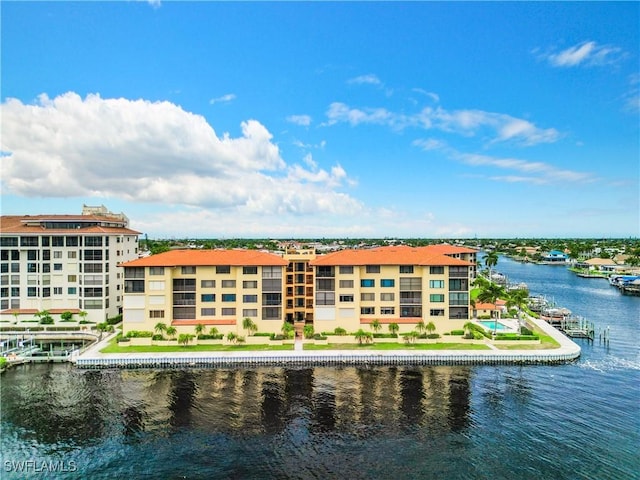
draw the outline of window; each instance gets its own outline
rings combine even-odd
[[[85,264],[84,267],[84,271],[87,273],[102,273],[103,269],[103,265],[100,263],[95,263],[93,264]],[[107,266],[108,267],[108,263]]]
[[[37,296],[37,288],[35,287],[28,287],[27,290],[27,296],[29,297],[33,297]]]
[[[367,265],[365,268],[366,273],[380,273],[380,266],[378,265]]]
[[[190,278],[178,279],[173,279],[173,290],[180,292],[195,292],[196,288],[196,280]]]
[[[54,263],[54,271],[61,271],[62,269],[62,264],[56,263]]]
[[[335,289],[335,280],[330,278],[319,278],[321,279],[316,279],[316,289],[319,291],[334,291]]]
[[[402,274],[413,274],[414,272],[414,266],[410,265],[401,265],[399,268],[399,272]]]
[[[235,302],[236,300],[236,295],[234,294],[222,294],[222,302]]]
[[[201,308],[201,316],[215,316],[215,308]]]
[[[150,267],[149,270],[149,274],[152,275],[164,275],[164,267]]]
[[[153,319],[156,318],[165,318],[165,311],[163,310],[150,310],[149,313],[149,317]]]
[[[144,279],[145,277],[145,269],[141,267],[129,267],[125,268],[125,278],[135,278]]]
[[[374,315],[375,313],[375,307],[361,307],[361,314],[366,315]]]
[[[30,273],[36,273],[37,271],[37,264],[35,263],[28,263],[27,266],[27,272]]]
[[[56,259],[61,259],[62,257],[62,251],[54,251],[53,254],[53,258]]]
[[[125,290],[125,293],[144,293],[145,289],[144,280],[125,280],[124,286]]]
[[[38,251],[34,250],[29,250],[27,253],[27,260],[34,261],[38,259]],[[8,253],[7,251],[2,252],[5,253],[9,254]],[[8,258],[4,259],[7,260],[8,260]]]
[[[257,317],[258,315],[258,310],[256,309],[243,309],[242,312],[243,317]]]
[[[163,281],[150,281],[149,284],[149,290],[152,291],[160,291],[165,290],[165,282]]]
[[[20,295],[20,288],[18,287],[11,287],[11,292],[10,296],[13,297],[19,297]]]
[[[281,308],[279,307],[264,307],[262,310],[262,316],[264,320],[280,320],[281,318]]]
[[[430,302],[439,303],[441,303],[445,301],[445,297],[444,294],[430,294]]]
[[[450,279],[449,282],[449,290],[452,291],[467,291],[468,289],[468,279],[464,278],[466,279]]]
[[[52,239],[51,245],[54,247],[63,247],[64,245],[64,237],[60,236],[54,236],[50,238]]]
[[[229,274],[230,272],[230,266],[228,265],[218,265],[220,266],[216,266],[216,273],[219,274]]]
[[[393,293],[381,293],[381,297],[380,300],[383,301],[394,301],[395,299],[395,294]]]
[[[444,316],[445,314],[445,310],[443,309],[430,309],[430,316]]]
[[[262,301],[263,305],[268,306],[274,306],[281,305],[282,303],[282,295],[279,293],[263,293],[262,297]]]
[[[18,237],[4,237],[0,238],[0,246],[5,247],[18,247]]]
[[[361,293],[361,301],[375,301],[375,294],[373,293]]]
[[[429,283],[429,287],[432,288],[438,288],[436,289],[444,288],[444,280],[430,280]]]
[[[75,251],[68,251],[68,259],[76,259],[77,257],[77,252]]]
[[[430,269],[430,274],[444,274],[444,267],[442,266],[431,266]]]
[[[201,280],[201,288],[215,288],[215,280]]]
[[[243,281],[243,288],[246,289],[254,289],[258,288],[258,282],[256,281]]]
[[[468,293],[464,292],[457,292],[455,293],[449,293],[449,304],[452,306],[467,306],[469,303],[469,298]]]
[[[421,317],[422,315],[422,308],[419,306],[402,306],[401,308],[400,317]]]
[[[248,275],[257,275],[257,266],[244,266],[243,269],[243,274]]]
[[[234,308],[222,308],[222,316],[235,316],[236,312],[236,309]]]
[[[181,273],[184,274],[196,274],[196,267],[194,266],[182,266],[181,269]]]
[[[66,239],[66,246],[69,247],[75,247],[79,246],[79,237],[75,236],[67,236]]]
[[[103,254],[102,250],[84,250],[84,260],[87,261],[102,261],[103,259]]]
[[[422,278],[407,277],[403,277],[405,278],[400,278],[400,291],[422,291]]]
[[[235,288],[236,286],[236,281],[234,280],[222,280],[222,285],[221,283],[222,288]]]
[[[400,304],[418,304],[422,303],[422,292],[416,291],[401,291],[400,294]]]
[[[316,274],[316,278],[331,278],[335,276],[334,271],[334,267],[330,266],[318,266],[317,269]]]
[[[258,299],[258,296],[256,295],[243,295],[243,302],[246,303],[257,303]]]
[[[103,281],[102,275],[84,275],[84,277],[83,281],[84,285],[102,285]],[[109,282],[104,282],[107,283]]]
[[[100,287],[85,287],[84,290],[84,297],[93,298],[99,298],[103,296],[103,289]]]
[[[339,273],[342,274],[353,274],[354,270],[354,267],[352,266],[340,266],[339,269]]]
[[[20,264],[18,263],[11,263],[11,272],[14,273],[19,273],[20,271]],[[60,268],[61,270],[61,266],[60,264]]]
[[[381,312],[380,310],[381,315],[394,315],[395,313],[395,308],[393,307],[381,307]]]
[[[450,277],[461,278],[467,278],[468,276],[468,267],[464,266],[452,266],[450,267],[449,268],[449,275]]]
[[[262,279],[262,292],[280,292],[282,289],[282,279],[276,278],[269,279]]]
[[[43,250],[42,253],[42,260],[45,261],[49,261],[51,257],[51,251],[49,250]]]
[[[94,299],[90,300],[85,300],[84,303],[85,309],[102,309],[102,307],[103,303],[101,299]]]
[[[38,245],[38,237],[20,237],[20,246],[25,247],[37,247]]]
[[[262,278],[282,279],[282,267],[278,266],[263,266],[262,269]]]
[[[316,305],[335,305],[335,292],[327,291],[320,291],[316,293]]]
[[[68,287],[68,294],[71,295],[76,295],[77,293],[77,288],[75,287]],[[56,290],[59,290],[59,294],[62,294],[62,288],[60,287],[54,287],[54,294],[56,294]]]
[[[90,247],[101,247],[102,245],[102,240],[103,240],[101,236],[89,236],[84,238],[84,245]]]
[[[350,295],[340,295],[339,297],[339,301],[342,302],[353,302],[354,300],[354,295],[352,294],[348,294]]]
[[[201,302],[215,302],[215,294],[201,294]]]
[[[382,279],[381,282],[381,287],[394,287],[395,283],[394,279]]]
[[[68,275],[68,282],[71,283],[75,283],[77,280],[77,276],[75,275]]]
[[[339,283],[339,287],[342,288],[354,288],[354,281],[352,280],[340,280]]]
[[[364,288],[371,287],[375,287],[375,280],[373,279],[362,279],[361,282],[361,287],[366,287]]]
[[[2,263],[0,267],[0,273],[8,273],[9,269],[9,265],[6,263]]]

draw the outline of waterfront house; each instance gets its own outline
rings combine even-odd
[[[568,255],[562,251],[556,250],[552,250],[542,256],[542,263],[549,264],[564,264],[568,262]]]

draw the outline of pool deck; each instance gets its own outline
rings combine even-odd
[[[233,352],[223,351],[122,353],[107,354],[99,352],[114,335],[107,337],[81,354],[74,354],[71,359],[78,368],[164,368],[219,367],[297,366],[388,365],[457,365],[480,364],[548,364],[569,362],[579,358],[581,349],[577,344],[544,321],[528,319],[560,344],[560,348],[539,350],[500,350],[493,347],[488,350],[368,350],[364,351],[350,350],[335,350],[305,351],[299,342],[292,351],[243,351]]]

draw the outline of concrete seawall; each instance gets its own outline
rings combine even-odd
[[[366,351],[340,350],[308,351],[301,350],[287,351],[195,352],[160,353],[161,352],[105,354],[99,352],[100,345],[95,346],[72,359],[79,368],[91,369],[100,368],[184,368],[213,367],[304,366],[383,365],[455,365],[492,364],[550,364],[570,362],[580,357],[580,347],[560,332],[543,321],[528,319],[561,344],[557,349],[533,350],[428,350],[418,351],[414,350]]]

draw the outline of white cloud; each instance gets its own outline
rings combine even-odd
[[[440,100],[439,95],[433,92],[430,92],[425,90],[421,88],[413,88],[412,91],[419,93],[430,98],[433,102],[438,103]]]
[[[353,126],[361,124],[375,124],[386,125],[396,129],[403,129],[409,127],[418,127],[426,130],[435,129],[470,137],[488,130],[494,132],[489,134],[491,138],[490,142],[512,142],[527,146],[543,143],[551,143],[557,141],[561,136],[559,132],[553,128],[543,129],[526,120],[513,117],[509,115],[478,110],[460,110],[448,111],[439,106],[435,108],[427,107],[421,111],[411,115],[395,113],[383,108],[353,108],[341,102],[334,102],[329,107],[326,114],[328,118],[327,126],[339,123],[348,123]]]
[[[432,138],[427,139],[418,139],[412,142],[412,145],[417,146],[426,151],[435,150],[441,149],[446,147],[446,143],[440,140]]]
[[[204,117],[186,111],[171,102],[151,102],[144,100],[104,99],[97,95],[90,95],[83,99],[73,92],[51,99],[42,94],[35,105],[24,104],[17,99],[9,99],[0,106],[3,124],[1,149],[4,154],[0,167],[3,191],[27,197],[81,197],[94,196],[123,198],[130,201],[242,210],[267,215],[284,212],[329,212],[341,214],[345,205],[353,211],[363,208],[358,201],[333,189],[349,181],[341,167],[335,167],[329,172],[312,167],[311,171],[300,166],[288,167],[267,128],[255,119],[242,122],[240,136],[235,138],[226,133],[219,137]]]
[[[453,157],[470,166],[488,168],[495,168],[516,171],[519,175],[493,175],[487,174],[487,177],[493,180],[509,182],[509,183],[522,182],[533,183],[541,185],[554,184],[583,183],[590,183],[597,180],[591,173],[562,169],[543,162],[533,162],[519,159],[507,158],[497,158],[489,156],[474,154],[457,154]]]
[[[209,101],[210,104],[223,103],[227,103],[232,101],[236,99],[236,95],[232,93],[228,94],[226,94],[219,97],[213,98]]]
[[[302,126],[308,126],[312,123],[312,118],[308,115],[292,115],[287,117],[287,121],[294,124]]]
[[[372,74],[368,74],[366,75],[362,75],[348,80],[347,83],[352,84],[365,84],[378,85],[382,85],[381,81],[376,75]]]
[[[588,66],[600,66],[614,64],[620,61],[625,55],[621,48],[607,45],[599,45],[594,41],[585,41],[558,52],[548,53],[540,55],[540,57],[547,60],[552,66],[559,67],[573,67],[581,65]]]

